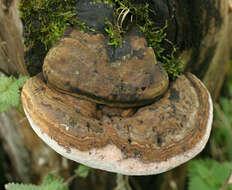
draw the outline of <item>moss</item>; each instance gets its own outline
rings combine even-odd
[[[120,30],[118,30],[118,28],[110,22],[108,21],[106,21],[106,25],[105,30],[108,36],[109,40],[108,46],[109,45],[111,45],[117,47],[122,47],[122,35]]]
[[[120,7],[126,10],[129,10],[128,19],[132,20],[132,22],[136,24],[144,34],[147,40],[149,46],[152,47],[155,53],[158,60],[162,63],[171,79],[174,79],[179,76],[179,75],[183,70],[183,63],[175,57],[176,52],[176,48],[172,42],[168,41],[166,37],[166,33],[165,31],[167,27],[167,23],[164,23],[164,25],[161,29],[155,26],[155,20],[151,18],[155,17],[156,13],[150,8],[148,3],[140,2],[142,3],[133,3],[136,1],[132,0],[115,0],[119,7]],[[164,44],[168,44],[169,50],[167,50],[167,45]]]
[[[95,29],[90,27],[86,26],[86,24],[77,20],[75,25],[73,27],[77,29],[79,29],[83,31],[86,31],[95,32]]]
[[[33,75],[40,72],[42,65],[42,61],[47,52],[52,46],[61,36],[64,32],[67,26],[71,26],[77,23],[75,7],[76,0],[21,0],[19,7],[20,12],[22,20],[24,24],[24,42],[25,46],[26,54],[25,60],[28,67],[29,73]],[[36,60],[35,62],[31,60]]]
[[[104,2],[104,3],[109,5],[112,6],[114,5],[114,2],[111,0],[95,0],[95,2],[101,3],[99,2]]]
[[[91,28],[86,27],[84,23],[78,21],[77,18],[75,5],[78,0],[21,0],[20,7],[21,16],[24,23],[24,33],[26,50],[31,51],[31,50],[40,49],[39,55],[44,55],[61,36],[64,32],[67,26],[72,26],[91,31]],[[176,49],[174,45],[166,39],[165,29],[168,28],[166,24],[161,28],[156,27],[154,17],[155,13],[149,6],[149,4],[141,1],[127,0],[94,0],[97,2],[103,1],[106,3],[111,5],[116,4],[115,17],[120,16],[119,20],[113,23],[107,22],[105,30],[109,36],[110,45],[121,46],[122,40],[122,36],[127,28],[124,26],[130,25],[131,19],[134,24],[136,24],[144,34],[148,42],[148,45],[153,48],[157,58],[164,66],[171,78],[177,77],[182,70],[182,63],[175,58]],[[168,44],[169,50],[167,50],[165,44]],[[30,52],[28,56],[33,57]],[[40,56],[41,60],[44,58]]]
[[[43,43],[46,49],[49,49],[60,37],[64,32],[67,26],[75,24],[76,22],[75,15],[76,17],[75,6],[75,0],[70,0],[66,1],[62,0],[21,0],[20,7],[21,17],[24,23],[25,35],[24,34],[25,40],[25,44],[27,48],[30,48],[41,42]]]

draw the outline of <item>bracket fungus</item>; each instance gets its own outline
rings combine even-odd
[[[152,48],[146,46],[146,39],[135,29],[127,35],[125,40],[126,44],[124,49],[119,47],[115,48],[115,52],[113,54],[109,52],[109,47],[106,43],[107,39],[101,34],[92,35],[78,30],[72,30],[56,45],[50,50],[45,58],[43,68],[44,76],[49,86],[50,84],[57,89],[75,96],[84,97],[102,104],[106,104],[110,106],[125,107],[137,106],[150,103],[158,96],[165,92],[168,87],[168,76],[166,72],[156,60],[155,55]]]
[[[107,44],[107,39],[102,33],[89,33],[78,30],[69,30],[59,42],[48,52],[43,65],[43,72],[28,80],[22,90],[21,99],[27,117],[36,134],[56,151],[65,157],[91,167],[113,172],[129,175],[148,175],[161,173],[171,169],[189,160],[198,154],[204,147],[210,135],[213,114],[212,101],[209,93],[203,83],[192,74],[188,73],[183,74],[173,82],[169,84],[167,73],[157,61],[151,48],[147,47],[146,40],[133,26],[124,39],[124,45],[120,48],[110,49]]]

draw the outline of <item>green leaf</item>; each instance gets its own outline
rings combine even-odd
[[[0,79],[0,114],[3,112],[8,110],[11,106],[16,106],[14,107],[19,108],[20,102],[20,90],[28,78],[29,77],[21,77],[17,79],[11,76],[12,77],[1,76]]]
[[[189,182],[188,186],[188,190],[194,190],[198,189],[207,190],[217,190],[221,188],[226,181],[232,169],[232,163],[227,162],[223,163],[220,163],[214,160],[207,159],[205,160],[195,160],[190,162],[188,170]]]
[[[56,177],[51,174],[48,174],[44,179],[42,185],[23,184],[15,184],[11,183],[6,185],[5,184],[6,190],[68,190],[68,189],[63,183],[63,181],[61,177]]]
[[[13,77],[7,77],[3,75],[0,77],[0,91],[5,91],[10,85],[13,81]]]
[[[188,187],[189,185],[188,190],[199,190],[197,189],[202,190],[215,190],[213,189],[217,190],[217,188],[211,189],[212,188],[208,186],[202,179],[197,176],[193,176],[189,182]]]
[[[75,171],[75,173],[79,175],[80,177],[85,178],[88,176],[90,168],[84,165],[79,165],[79,166]]]
[[[47,174],[43,180],[43,181],[42,185],[46,185],[50,184],[55,180],[55,176],[51,174]]]

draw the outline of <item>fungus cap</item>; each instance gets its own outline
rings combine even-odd
[[[168,88],[169,81],[167,73],[160,63],[157,62],[155,55],[151,47],[147,47],[147,43],[141,32],[136,28],[132,28],[123,39],[122,47],[116,47],[108,46],[108,39],[102,34],[90,34],[77,30],[71,30],[52,48],[49,51],[45,58],[43,66],[43,74],[48,84],[60,91],[71,94],[75,96],[84,97],[91,101],[111,106],[124,107],[133,107],[147,104],[153,102],[155,98],[163,94]]]
[[[27,117],[32,127],[39,137],[47,143],[53,149],[65,157],[91,167],[127,175],[148,175],[161,173],[171,169],[189,160],[202,151],[206,144],[210,134],[213,115],[213,109],[211,97],[203,83],[193,75],[189,73],[185,73],[179,77],[176,81],[171,84],[169,90],[157,101],[149,105],[134,110],[133,114],[128,117],[124,117],[122,113],[126,111],[125,109],[119,109],[117,115],[98,114],[99,111],[96,103],[93,103],[81,98],[74,97],[54,90],[46,85],[42,75],[35,76],[27,81],[23,88],[21,97],[23,106]]]

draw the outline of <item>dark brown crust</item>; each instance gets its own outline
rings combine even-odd
[[[43,80],[38,76],[29,79],[24,86],[22,92],[22,102],[24,107],[34,122],[40,127],[41,131],[45,133],[69,151],[70,147],[82,151],[86,151],[92,148],[100,149],[109,144],[115,144],[124,154],[125,158],[136,158],[146,163],[163,161],[193,148],[201,140],[205,133],[209,116],[209,96],[207,91],[203,85],[190,73],[186,73],[178,78],[170,87],[166,94],[158,101],[150,105],[138,109],[132,116],[128,117],[106,115],[103,111],[97,118],[97,108],[96,104],[67,95],[65,95],[47,87]],[[111,112],[107,109],[107,113]]]
[[[101,34],[92,35],[74,29],[70,34],[70,36],[63,39],[49,51],[44,61],[43,70],[44,76],[50,85],[56,88],[57,90],[77,96],[86,97],[90,100],[111,106],[126,107],[132,107],[145,104],[150,103],[158,96],[164,93],[168,87],[168,76],[166,72],[159,63],[156,63],[155,55],[152,49],[146,46],[146,42],[145,38],[136,33],[128,34],[126,42],[129,48],[119,49],[117,55],[124,51],[128,53],[117,58],[113,58],[106,52],[111,51],[107,45],[107,39]],[[112,52],[116,51],[114,48]]]

